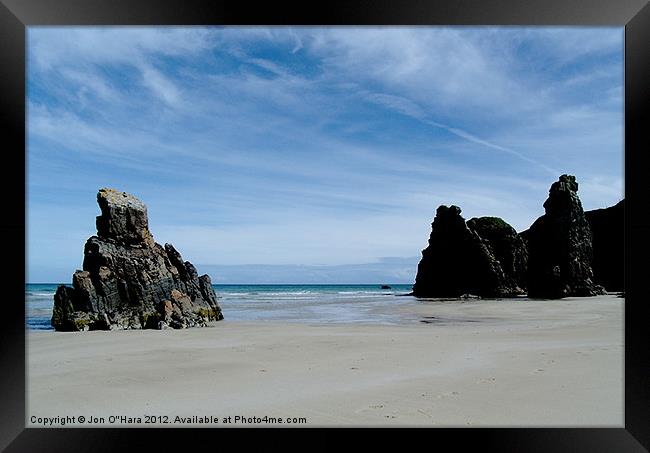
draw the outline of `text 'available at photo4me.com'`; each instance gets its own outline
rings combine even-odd
[[[35,427],[49,427],[101,425],[182,425],[248,425],[307,424],[307,418],[301,417],[254,416],[230,415],[226,416],[208,415],[175,416],[161,415],[151,415],[135,416],[115,415],[103,416],[87,415],[44,417],[33,415],[28,420]]]

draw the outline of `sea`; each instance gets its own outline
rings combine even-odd
[[[408,295],[412,289],[412,285],[408,284],[389,285],[391,289],[382,289],[380,284],[340,285],[245,285],[213,285],[225,319],[229,321],[272,321],[306,323],[346,323],[393,324],[397,323],[395,313],[397,307],[415,303],[417,299]],[[52,314],[53,296],[59,284],[40,284],[26,284],[25,295],[27,328],[33,330],[53,330],[50,322]]]

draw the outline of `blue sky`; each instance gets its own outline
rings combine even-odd
[[[461,206],[465,218],[488,215],[501,216],[520,232],[541,215],[550,184],[562,173],[576,174],[585,210],[611,205],[623,198],[623,28],[419,27],[228,27],[224,28],[32,27],[28,28],[27,269],[29,282],[69,282],[72,271],[81,267],[84,241],[95,233],[96,191],[109,186],[139,196],[149,207],[150,227],[157,242],[172,242],[186,259],[213,270],[214,283],[255,283],[252,270],[270,274],[279,283],[346,281],[412,283],[421,250],[426,246],[434,211],[441,203]]]

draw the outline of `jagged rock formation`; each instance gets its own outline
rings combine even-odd
[[[548,197],[544,204],[545,214],[535,221],[525,236],[528,242],[528,251],[529,255],[527,276],[529,297],[540,298],[559,298],[569,296],[590,296],[604,293],[603,289],[594,283],[592,268],[593,253],[592,246],[592,234],[577,193],[578,185],[574,176],[562,175],[550,188]]]
[[[478,234],[487,244],[498,261],[507,279],[507,286],[515,289],[516,292],[523,293],[526,286],[526,273],[528,256],[527,245],[523,239],[519,236],[514,228],[500,218],[496,217],[480,217],[478,218],[473,218],[467,221],[467,226]]]
[[[442,205],[437,210],[433,223],[428,247],[422,251],[422,258],[419,264],[413,294],[417,297],[459,297],[466,294],[472,294],[484,297],[503,297],[517,294],[517,289],[512,286],[488,244],[473,230],[469,228],[460,214],[462,210],[456,206],[449,207]]]
[[[615,205],[608,208],[586,211],[585,215],[592,231],[593,260],[592,267],[595,282],[609,291],[624,291],[624,199]]]
[[[155,243],[148,227],[147,208],[141,201],[129,194],[111,189],[101,189],[96,197],[102,214],[96,218],[97,236],[89,237],[84,248],[83,270],[77,270],[72,276],[72,288],[60,285],[55,295],[52,324],[56,330],[72,331],[102,329],[180,328],[206,325],[210,322],[224,319],[208,275],[199,276],[195,267],[188,261],[184,261],[171,244],[160,245]]]

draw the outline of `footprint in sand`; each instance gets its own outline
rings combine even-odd
[[[450,391],[452,392],[448,392],[442,393],[436,396],[436,398],[440,399],[441,398],[449,398],[458,397],[459,393],[460,392],[454,391]]]
[[[421,393],[420,396],[421,398],[432,399],[439,399],[443,397],[441,393],[437,395],[433,393]]]
[[[480,379],[476,382],[478,383],[493,383],[497,380],[496,379],[495,377],[488,377],[490,378],[486,378]]]
[[[364,413],[373,410],[383,409],[385,407],[385,403],[377,403],[356,410],[355,413]]]

